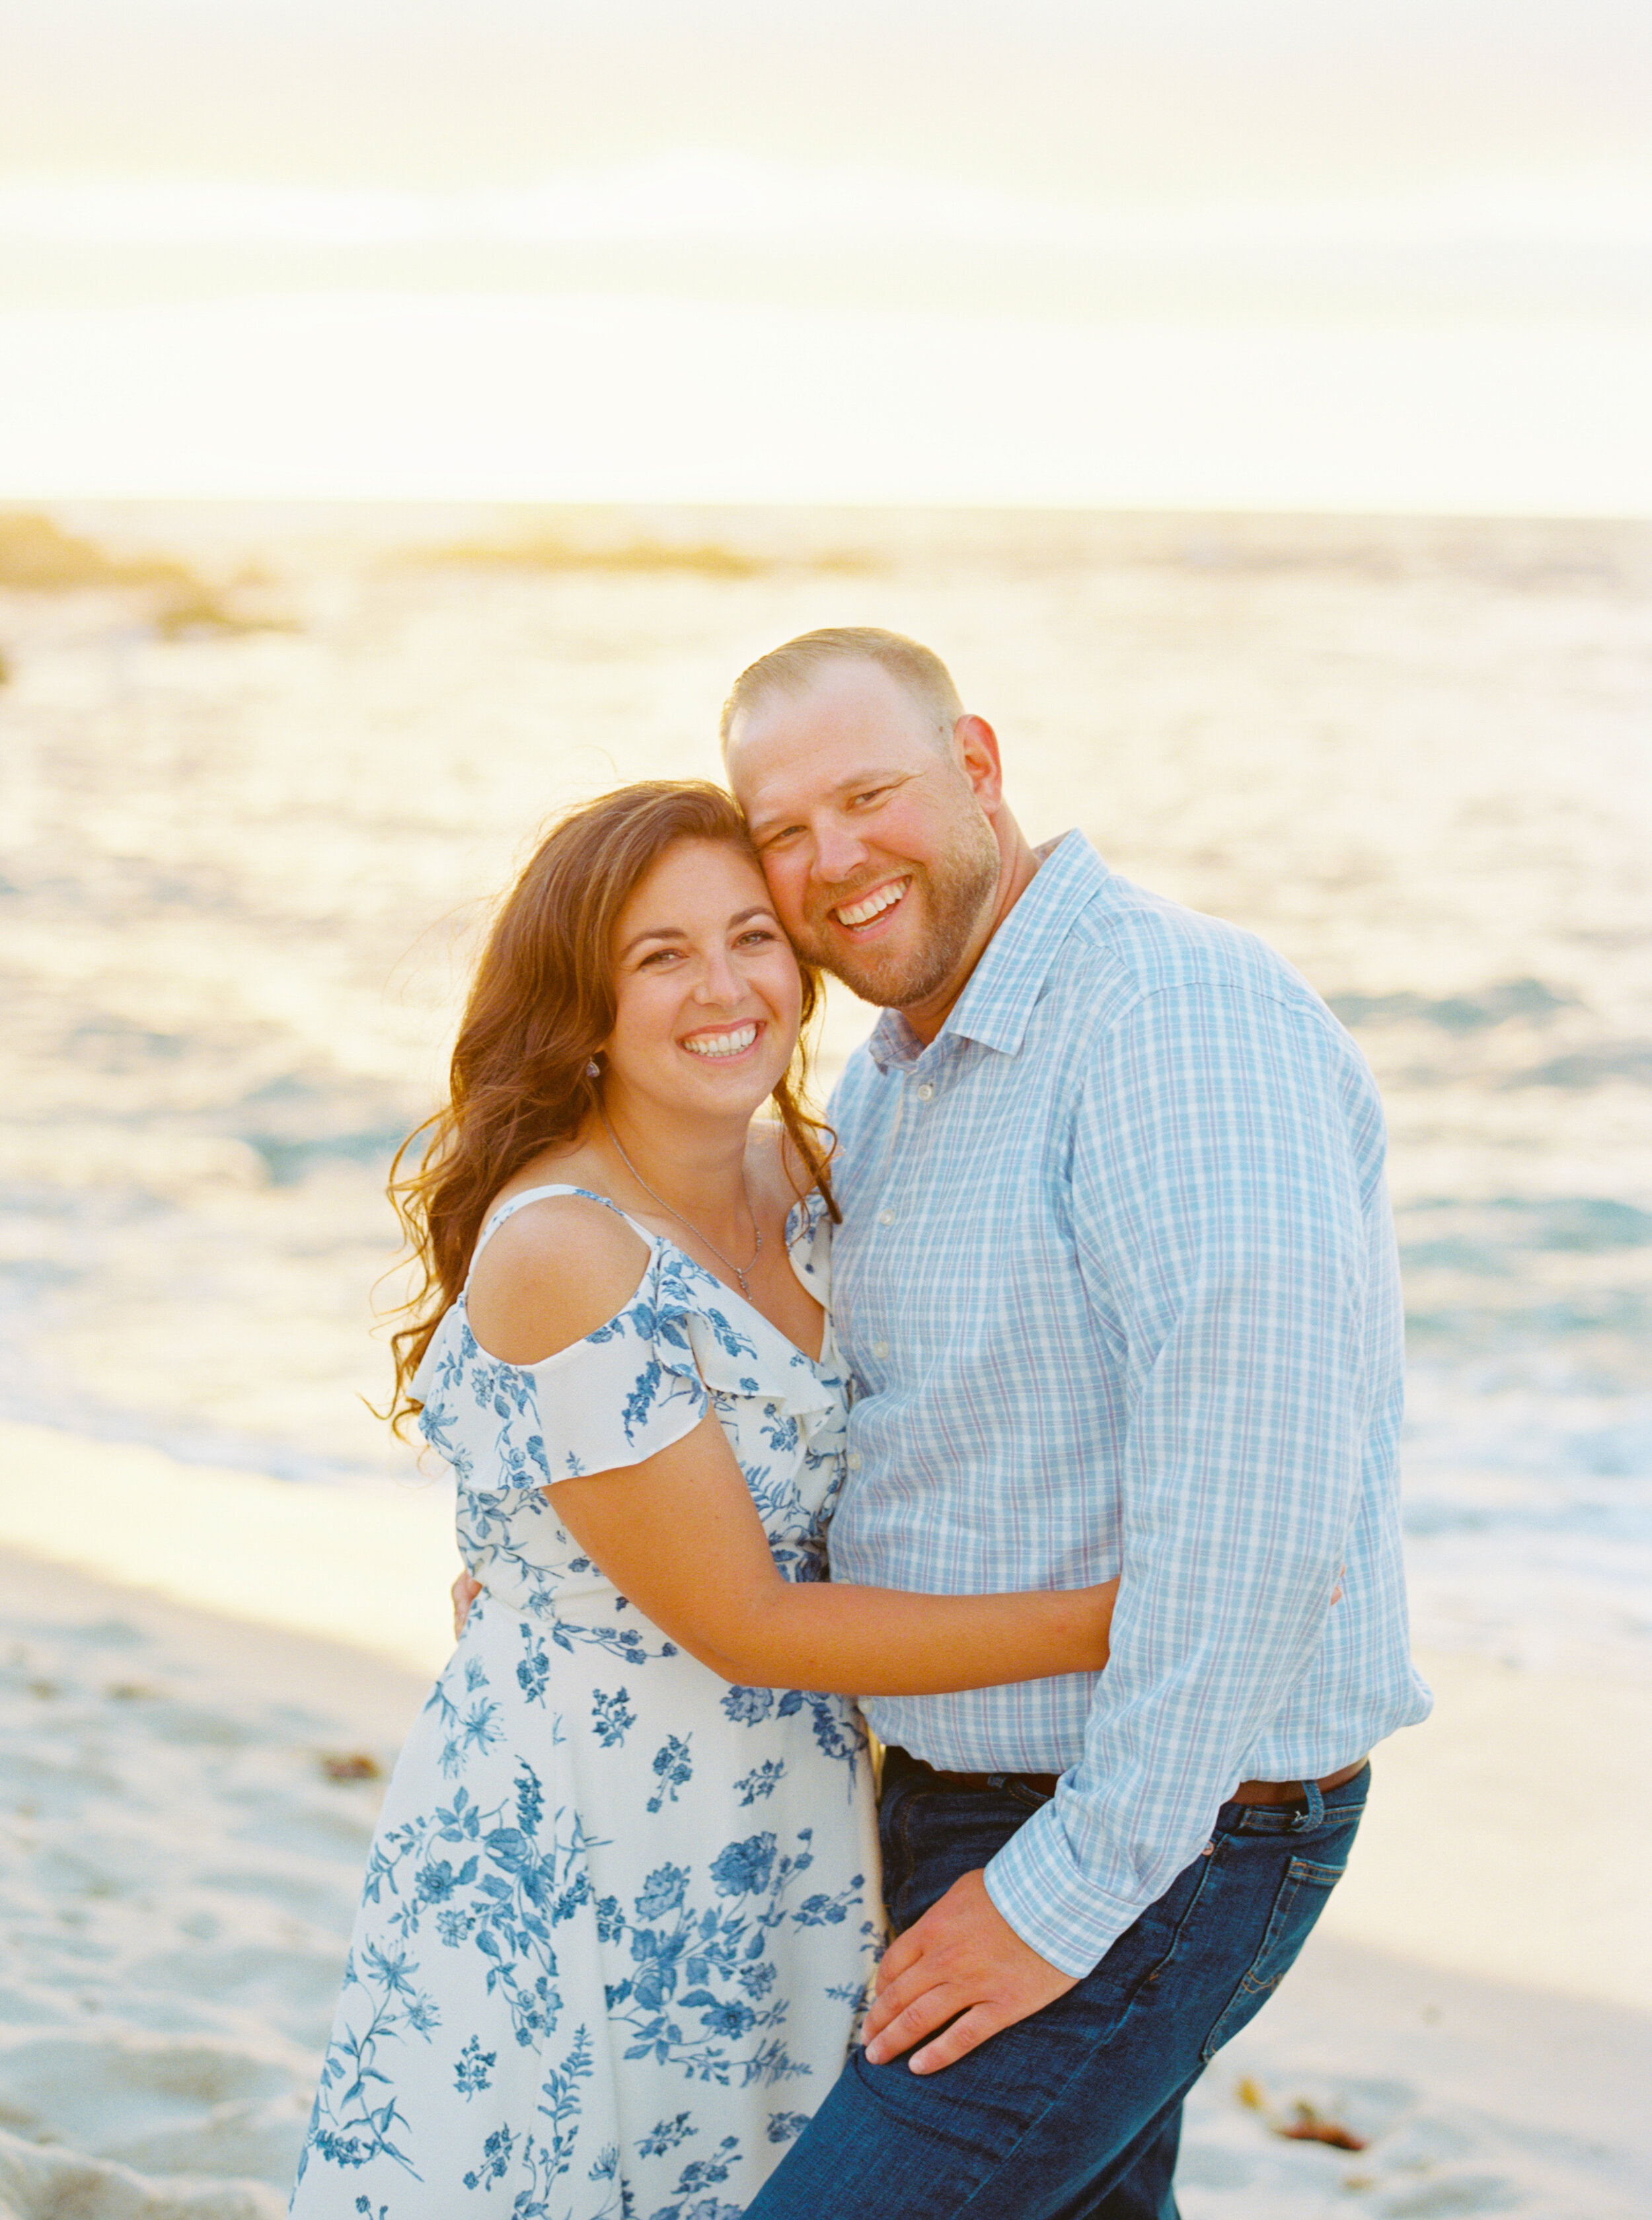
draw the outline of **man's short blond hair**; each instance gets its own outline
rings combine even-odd
[[[936,744],[943,745],[964,712],[961,698],[945,664],[931,651],[907,637],[875,627],[836,627],[815,630],[792,639],[750,664],[737,679],[722,711],[719,736],[726,752],[734,720],[769,694],[800,695],[824,667],[836,661],[870,662],[886,670],[936,721]]]

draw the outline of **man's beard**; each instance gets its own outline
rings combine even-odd
[[[971,936],[998,885],[1001,858],[989,826],[978,820],[960,827],[957,837],[932,866],[906,865],[911,882],[906,901],[921,888],[928,899],[929,926],[922,946],[906,955],[869,949],[863,956],[836,941],[797,939],[799,954],[837,976],[861,999],[877,1006],[899,1008],[917,1007],[939,994],[962,966]],[[849,895],[827,905],[835,909]]]

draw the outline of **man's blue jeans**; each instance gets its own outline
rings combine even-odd
[[[857,2049],[797,2143],[747,2211],[746,2220],[1176,2220],[1172,2184],[1183,2099],[1216,2049],[1249,2021],[1293,1962],[1344,1866],[1364,1804],[1369,1768],[1334,1790],[1286,1806],[1222,1805],[1210,1844],[1071,1992],[936,2074],[914,2076],[902,2060],[872,2067]],[[880,1816],[886,1902],[897,1930],[911,1925],[963,1872],[983,1866],[1044,1798],[1022,1783],[988,1793],[951,1791],[897,1762],[886,1778]]]

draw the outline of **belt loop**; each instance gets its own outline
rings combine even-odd
[[[1292,1818],[1291,1832],[1312,1831],[1323,1824],[1325,1818],[1325,1805],[1323,1794],[1318,1780],[1309,1780],[1302,1783],[1306,1801],[1306,1811]]]

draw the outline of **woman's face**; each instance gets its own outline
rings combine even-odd
[[[795,955],[778,923],[761,871],[747,851],[722,842],[684,837],[666,851],[633,889],[616,920],[611,945],[615,1011],[614,1029],[603,1047],[609,1089],[630,1090],[675,1111],[691,1108],[748,1117],[770,1093],[790,1063],[800,1024],[801,982]]]

